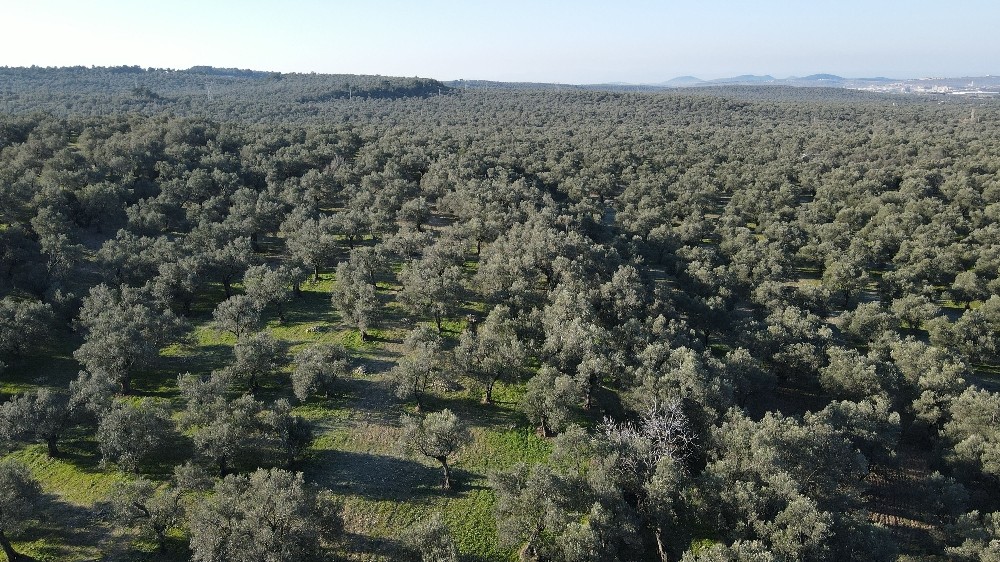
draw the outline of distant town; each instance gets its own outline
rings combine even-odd
[[[830,74],[815,74],[803,77],[775,78],[769,75],[745,75],[707,81],[690,76],[679,77],[657,85],[663,87],[682,88],[724,85],[776,85],[806,87],[832,87],[884,93],[930,95],[953,95],[973,97],[993,97],[1000,96],[1000,76],[991,75],[974,77],[944,78],[930,77],[911,79],[898,79],[882,77],[866,78],[846,78]]]
[[[848,88],[874,92],[937,95],[955,95],[975,97],[993,97],[1000,96],[1000,79],[992,76],[964,79],[950,79],[928,78],[922,79],[860,84],[856,85],[844,85]]]

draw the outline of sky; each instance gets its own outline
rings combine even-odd
[[[201,65],[274,71],[418,76],[445,80],[468,79],[570,83],[659,83],[684,74],[709,79],[746,74],[768,74],[780,78],[826,72],[847,77],[886,76],[896,78],[975,76],[1000,73],[1000,3],[995,0],[747,0],[533,0],[480,1],[474,0],[290,0],[276,1],[254,0],[0,0],[5,23],[0,39],[0,66],[138,66],[181,69]]]

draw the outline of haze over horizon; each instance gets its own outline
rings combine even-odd
[[[500,3],[431,0],[417,5],[399,0],[366,2],[302,0],[280,4],[264,0],[199,2],[189,0],[138,6],[122,0],[97,0],[85,3],[62,0],[38,0],[5,6],[9,30],[0,37],[0,66],[107,66],[130,65],[179,69],[202,65],[275,71],[419,76],[444,80],[464,79],[572,83],[660,83],[685,74],[708,80],[747,74],[787,77],[826,73],[853,78],[880,76],[899,78],[979,76],[998,73],[991,56],[1000,50],[1000,36],[991,27],[1000,17],[1000,4],[978,0],[943,3],[916,1],[798,3],[778,0],[749,3],[724,0],[698,4],[629,0],[611,5],[593,0],[538,3],[522,0]]]

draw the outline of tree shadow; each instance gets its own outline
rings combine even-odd
[[[361,403],[359,404],[352,404],[351,407],[358,407],[364,409],[366,404],[373,402],[378,402],[378,405],[383,406],[387,403],[395,401],[393,392],[389,381],[377,378],[359,377],[350,377],[338,381],[337,384],[339,391],[349,395]]]
[[[387,556],[391,559],[405,559],[400,557],[405,554],[409,554],[400,541],[394,539],[383,537],[375,537],[362,534],[344,532],[339,541],[341,543],[342,549],[350,553],[368,555],[364,558],[366,559],[370,556]]]
[[[38,507],[39,517],[35,524],[16,536],[17,543],[30,544],[30,549],[18,548],[20,555],[19,560],[63,560],[79,558],[81,547],[97,549],[108,535],[108,530],[103,521],[101,513],[93,509],[72,504],[63,501],[53,494],[43,494]],[[27,549],[36,559],[24,553]]]
[[[508,429],[522,425],[526,422],[524,415],[508,404],[499,402],[483,403],[478,396],[460,395],[444,396],[433,394],[427,394],[422,400],[425,412],[439,411],[446,408],[451,410],[464,422],[480,427],[491,429]]]
[[[481,473],[472,471],[462,467],[452,466],[452,487],[449,491],[441,490],[442,495],[448,495],[457,497],[472,491],[479,491],[492,490],[491,487],[485,484],[487,478]],[[440,480],[440,470],[439,472],[439,482]]]
[[[58,443],[59,454],[52,458],[58,462],[63,462],[73,465],[73,468],[82,472],[92,474],[104,473],[104,469],[100,465],[100,454],[98,444],[92,434],[88,432],[88,428],[78,427],[64,435]]]
[[[152,393],[161,390],[164,379],[175,378],[178,373],[189,372],[202,374],[228,365],[234,358],[232,345],[222,344],[192,344],[182,346],[183,354],[160,356],[156,364],[158,368],[153,377],[145,377],[141,375],[136,378],[137,387],[141,390],[151,386],[149,382],[157,382],[162,386],[149,388]]]
[[[366,335],[364,342],[367,343],[377,343],[402,344],[403,340],[400,338],[392,338],[381,335],[377,333],[372,333]]]
[[[332,323],[339,321],[340,317],[334,310],[328,293],[312,290],[304,290],[300,296],[294,298],[285,305],[283,326],[292,326],[296,324],[313,323],[319,322]]]
[[[363,358],[361,362],[367,374],[383,373],[388,372],[397,363],[393,359],[397,358],[398,354],[391,354],[387,352],[374,354],[370,357]]]
[[[66,332],[55,332],[53,338],[30,354],[4,358],[8,366],[4,369],[2,385],[13,388],[43,385],[64,387],[77,376],[81,367],[71,353],[84,341],[78,334]]]
[[[173,468],[192,458],[195,454],[194,443],[190,437],[177,431],[168,432],[166,440],[155,450],[148,455],[140,462],[138,467],[141,474],[161,478],[169,478],[173,473]]]
[[[206,317],[210,319],[216,306],[221,302],[226,299],[224,288],[222,284],[214,281],[204,285],[200,290],[196,291],[191,306],[190,314],[186,315],[189,320],[193,320]]]
[[[386,455],[330,450],[317,452],[309,462],[307,467],[318,485],[340,493],[355,494],[371,500],[411,501],[415,498],[431,496],[441,493],[440,485],[442,477],[441,469],[424,465],[415,461]]]

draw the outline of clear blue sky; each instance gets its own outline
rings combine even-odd
[[[715,0],[586,0],[428,1],[370,0],[286,0],[282,2],[258,0],[8,0],[3,3],[4,31],[0,36],[0,66],[122,65],[179,68],[201,65],[295,72],[354,73],[428,77],[582,83],[605,82],[658,82],[682,75],[714,78],[749,73],[781,77],[826,72],[851,77],[879,75],[897,77],[986,75],[1000,73],[1000,3],[996,0],[773,0],[753,1]]]

